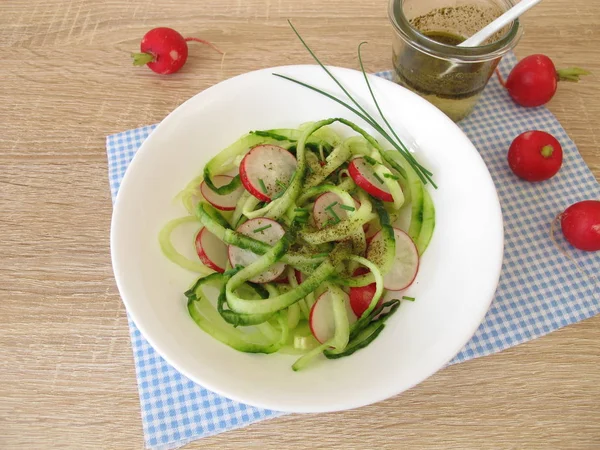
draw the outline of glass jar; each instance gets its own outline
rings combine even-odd
[[[515,47],[522,33],[518,20],[512,22],[481,45],[476,47],[458,47],[457,45],[495,19],[514,4],[511,0],[390,0],[389,16],[394,29],[393,52],[394,81],[412,90],[435,105],[455,121],[459,121],[471,113],[489,79],[503,55]]]

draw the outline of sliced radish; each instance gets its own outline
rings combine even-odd
[[[393,202],[393,198],[387,187],[383,182],[379,180],[375,174],[373,166],[367,162],[364,158],[360,157],[352,160],[348,167],[349,174],[357,185],[371,195],[387,202]]]
[[[411,238],[403,231],[397,228],[393,228],[394,232],[396,250],[393,264],[390,270],[384,277],[384,288],[389,290],[396,291],[402,290],[408,288],[412,283],[417,275],[419,264],[419,257],[417,249]],[[383,239],[383,234],[380,230],[372,239],[367,250],[367,259],[379,265],[378,260],[381,256],[386,245]]]
[[[241,162],[239,171],[241,180],[244,186],[253,196],[262,201],[267,202],[282,191],[289,185],[291,178],[297,167],[297,160],[289,151],[281,147],[273,145],[261,145],[255,147],[247,153]]]
[[[289,283],[289,280],[286,271],[284,271],[279,277],[272,281],[275,283],[281,284],[285,284]]]
[[[204,227],[199,230],[196,236],[195,243],[196,251],[200,260],[207,266],[216,271],[222,273],[225,271],[227,260],[227,245],[208,230],[208,229]]]
[[[215,192],[203,181],[200,188],[203,197],[212,205],[216,208],[221,210],[228,211],[235,210],[238,201],[244,190],[244,186],[240,186],[234,191],[225,195],[220,195]],[[211,178],[216,187],[220,187],[229,184],[232,180],[234,178],[226,175],[218,175]]]
[[[370,305],[376,290],[376,283],[372,283],[365,286],[350,288],[349,296],[350,300],[350,305],[355,315],[360,318]],[[355,271],[353,275],[357,276],[369,273],[369,270],[364,268],[360,268]],[[381,305],[383,301],[383,297],[379,300],[378,305]]]
[[[345,220],[348,216],[349,211],[341,206],[343,203],[341,198],[336,194],[332,192],[327,192],[320,195],[315,201],[313,208],[313,216],[316,227],[321,228],[326,227],[329,221],[337,222],[337,219],[341,220]],[[360,204],[358,201],[354,200],[355,206],[354,205],[355,210],[359,208]]]
[[[294,270],[295,274],[295,277],[298,284],[302,284],[302,281],[303,283],[305,277],[303,273],[296,269]]]
[[[274,245],[282,238],[285,233],[284,228],[274,220],[266,218],[255,218],[247,221],[236,230],[245,235],[266,243],[270,245]],[[232,267],[240,265],[245,267],[257,260],[259,256],[248,250],[245,250],[229,244],[228,250],[229,260]],[[276,280],[282,274],[285,269],[285,263],[278,262],[270,267],[268,270],[249,280],[256,283],[264,283]]]
[[[314,336],[321,344],[332,338],[335,332],[335,323],[333,309],[333,300],[329,289],[318,297],[310,312],[309,319],[309,325]],[[348,295],[344,292],[344,302],[346,307],[349,323],[351,324],[355,322],[357,318],[350,306]]]

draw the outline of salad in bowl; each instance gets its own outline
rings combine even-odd
[[[319,353],[332,360],[348,356],[372,343],[383,330],[386,322],[397,310],[402,300],[415,300],[401,294],[416,278],[420,258],[431,240],[435,223],[434,204],[417,171],[426,171],[410,153],[384,149],[376,139],[356,124],[342,117],[303,124],[298,129],[275,129],[250,132],[212,158],[198,177],[193,179],[178,196],[190,215],[171,220],[160,232],[159,239],[163,253],[174,263],[202,275],[185,292],[190,319],[212,337],[237,350],[250,353],[294,353],[300,356],[291,368],[301,370]],[[188,259],[176,250],[170,239],[171,231],[186,222],[197,222],[198,230],[189,245],[195,245],[198,260]],[[341,123],[355,133],[346,139],[333,130],[332,123]],[[404,229],[397,224],[405,211],[410,220]],[[397,298],[383,302],[386,291],[397,294]]]

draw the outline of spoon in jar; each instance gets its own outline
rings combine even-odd
[[[475,47],[480,45],[487,39],[520,16],[525,12],[540,2],[542,0],[522,0],[517,4],[473,35],[458,45],[460,47]]]

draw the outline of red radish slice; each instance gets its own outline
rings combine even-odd
[[[408,288],[412,283],[417,275],[419,264],[419,257],[417,249],[411,238],[403,231],[397,228],[393,228],[396,245],[396,250],[393,264],[390,270],[384,277],[384,288],[393,291],[398,291]],[[383,253],[382,248],[385,244],[381,230],[372,239],[367,250],[367,259],[377,264],[377,260]]]
[[[350,289],[350,305],[355,315],[359,317],[367,310],[370,305],[374,295],[376,291],[376,285],[377,284],[373,283],[368,285],[359,287],[354,287]],[[382,302],[382,299],[378,302],[379,306]]]
[[[298,284],[302,284],[302,283],[304,280],[304,274],[298,270],[296,268],[295,271],[295,277]]]
[[[343,203],[341,198],[336,194],[332,192],[327,192],[320,195],[315,201],[313,208],[313,214],[315,225],[319,228],[326,227],[329,221],[337,222],[337,219],[341,220],[345,220],[348,216],[349,211],[345,209],[341,206]],[[360,204],[358,201],[354,200],[354,206],[355,210],[359,208]]]
[[[284,271],[277,279],[273,280],[274,283],[283,284],[288,284],[289,282],[288,276],[286,271]]]
[[[348,167],[349,174],[357,185],[371,195],[387,202],[393,202],[393,198],[386,185],[381,181],[376,176],[372,165],[367,162],[364,158],[360,157],[352,160]]]
[[[199,230],[196,236],[195,243],[196,251],[200,260],[207,266],[216,271],[222,273],[225,271],[227,260],[227,245],[208,230],[208,229],[204,227]]]
[[[245,235],[266,243],[270,245],[276,244],[284,235],[285,231],[281,225],[275,221],[267,218],[254,218],[246,222],[239,227],[237,231]],[[240,265],[245,267],[257,260],[259,256],[250,251],[242,249],[233,245],[229,245],[228,250],[229,260],[232,267]],[[276,280],[285,271],[285,264],[280,262],[270,267],[268,270],[249,280],[256,283],[264,283]]]
[[[333,337],[335,332],[335,324],[333,310],[333,301],[329,289],[318,297],[314,305],[312,306],[309,317],[309,324],[313,335],[320,343],[324,343]],[[348,295],[344,292],[344,302],[346,306],[348,317],[350,324],[354,323],[358,319],[350,307]]]
[[[349,296],[350,300],[350,305],[355,315],[359,318],[366,311],[370,304],[376,291],[376,283],[372,283],[365,286],[350,288]],[[354,272],[354,276],[357,276],[369,273],[369,270],[364,268],[359,268]],[[383,301],[383,296],[379,299],[378,305],[381,305]]]
[[[261,201],[268,202],[287,187],[297,167],[297,161],[293,155],[287,150],[281,147],[273,145],[261,145],[255,147],[247,153],[241,162],[239,171],[241,180],[244,186],[248,192]]]
[[[225,211],[230,211],[235,210],[238,201],[244,190],[243,186],[239,186],[235,191],[225,195],[220,195],[216,193],[203,181],[200,188],[203,197],[213,206],[218,209]],[[216,187],[220,187],[229,184],[232,180],[234,178],[226,175],[218,175],[211,178]]]

